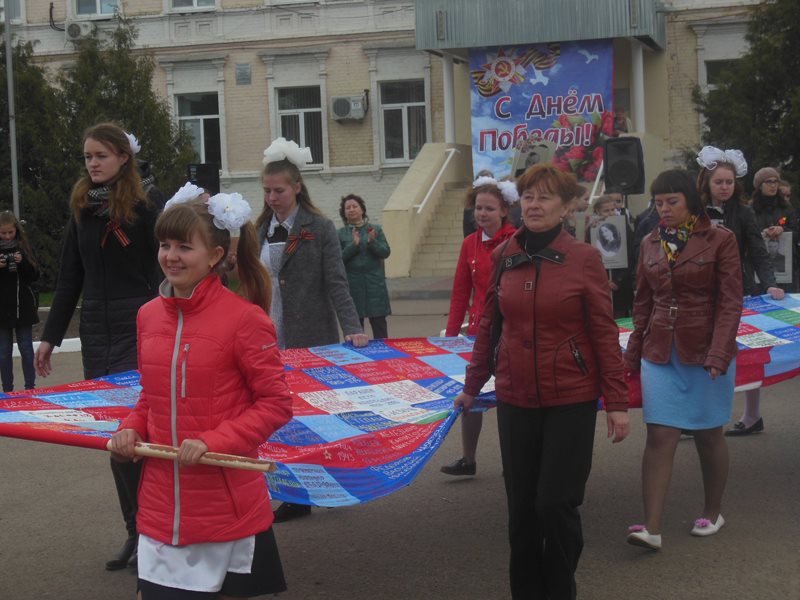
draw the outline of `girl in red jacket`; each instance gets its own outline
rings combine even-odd
[[[481,176],[476,179],[467,197],[467,208],[472,207],[477,230],[466,237],[463,242],[454,278],[448,319],[445,336],[457,336],[460,332],[465,314],[468,309],[468,321],[466,335],[476,336],[483,309],[484,299],[492,277],[493,269],[491,254],[494,249],[515,233],[515,228],[509,221],[510,206],[519,201],[519,197],[514,183],[509,181],[498,181],[489,176]],[[464,412],[461,417],[462,439],[462,457],[440,469],[443,473],[456,476],[475,475],[476,471],[475,455],[482,424],[482,412]]]
[[[257,457],[257,447],[292,417],[291,400],[277,348],[274,326],[268,316],[271,288],[269,277],[259,261],[255,229],[249,221],[250,207],[238,194],[217,194],[205,203],[195,199],[202,191],[186,185],[168,204],[156,224],[160,265],[166,277],[160,288],[160,296],[143,306],[138,315],[138,351],[142,390],[138,403],[112,438],[113,453],[132,459],[137,440],[179,447],[177,462],[146,458],[139,490],[138,585],[141,599],[243,598],[285,591],[286,587],[272,527],[273,518],[265,478],[256,472],[199,465],[198,461],[208,451]],[[240,231],[237,260],[243,299],[222,286],[217,271],[224,268],[230,245],[230,231]]]

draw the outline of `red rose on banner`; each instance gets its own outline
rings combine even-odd
[[[581,141],[580,145],[562,146],[558,148],[551,162],[557,168],[565,171],[574,173],[579,181],[588,182],[593,182],[598,175],[603,159],[603,142],[613,135],[613,114],[607,111],[602,113],[591,113],[591,139]],[[553,128],[568,128],[575,131],[588,123],[584,116],[576,116],[568,117],[564,115],[560,115],[558,120],[553,123]]]
[[[601,129],[603,134],[610,137],[614,135],[614,115],[608,111],[602,114],[601,121]]]

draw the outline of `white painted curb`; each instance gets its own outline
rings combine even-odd
[[[81,351],[81,343],[79,338],[63,339],[61,346],[55,346],[52,353],[69,352],[77,352]],[[16,344],[14,344],[13,348],[12,357],[20,357],[18,348]],[[40,342],[33,342],[34,352],[38,349]]]

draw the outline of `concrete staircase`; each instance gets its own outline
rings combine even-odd
[[[463,231],[462,227],[464,200],[470,184],[466,182],[462,184],[447,184],[443,195],[436,208],[427,230],[412,261],[411,277],[453,277],[463,239]]]

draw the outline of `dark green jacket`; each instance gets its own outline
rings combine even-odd
[[[350,293],[356,306],[359,318],[379,317],[391,314],[389,298],[385,280],[384,261],[390,254],[390,249],[384,234],[380,226],[367,223],[358,229],[360,240],[358,247],[353,242],[352,235],[353,227],[349,225],[340,229],[338,233],[342,251],[342,255],[350,287]],[[374,241],[368,241],[370,228],[376,232]]]

